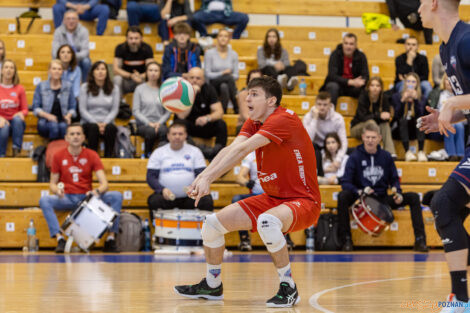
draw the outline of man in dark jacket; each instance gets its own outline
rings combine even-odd
[[[198,44],[196,44],[190,41],[191,33],[191,27],[184,22],[180,22],[175,25],[173,30],[175,39],[171,43],[165,47],[162,64],[162,68],[163,80],[164,80],[170,77],[181,76],[186,79],[189,79],[187,74],[193,67],[201,67],[201,63],[200,58],[201,50]]]
[[[422,91],[424,97],[427,98],[429,94],[432,90],[432,86],[428,80],[429,75],[429,71],[428,60],[426,56],[419,53],[418,50],[419,46],[417,38],[413,36],[409,36],[404,43],[405,47],[405,52],[397,57],[395,60],[396,71],[395,82],[395,87],[396,91],[401,92],[404,86],[404,76],[409,73],[412,72],[416,73],[420,79],[420,83]]]
[[[320,90],[323,91],[328,91],[332,97],[331,100],[336,106],[337,98],[340,96],[350,96],[356,98],[358,98],[366,83],[369,77],[369,71],[366,55],[357,49],[357,38],[355,34],[347,33],[343,38],[343,42],[337,46],[336,50],[330,55],[328,66],[328,74],[323,85]]]
[[[415,238],[415,243],[414,250],[422,252],[427,252],[426,239],[420,201],[418,194],[413,192],[403,193],[400,186],[399,178],[395,164],[390,153],[382,149],[379,145],[381,140],[380,131],[377,125],[370,123],[364,127],[362,137],[363,144],[357,147],[355,151],[351,154],[347,162],[345,172],[341,180],[342,191],[338,194],[338,217],[339,225],[338,230],[339,236],[343,243],[343,251],[352,251],[353,245],[351,235],[349,212],[349,207],[364,193],[369,194],[373,194],[379,198],[382,203],[386,203],[393,209],[403,206],[409,205]],[[388,188],[395,190],[393,195],[387,195]]]
[[[420,31],[423,30],[424,35],[426,44],[432,44],[433,40],[432,36],[433,34],[433,30],[428,28],[423,28],[420,16],[418,13],[418,9],[420,5],[420,0],[386,0],[390,15],[393,29],[398,30],[399,28],[396,23],[396,19],[398,18],[404,26],[406,28],[412,29]]]

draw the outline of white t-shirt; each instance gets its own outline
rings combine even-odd
[[[202,152],[195,146],[185,143],[180,150],[172,150],[169,143],[155,150],[151,155],[148,162],[147,169],[160,170],[159,177],[159,182],[162,186],[171,190],[175,194],[176,198],[182,198],[187,196],[184,188],[190,185],[195,180],[195,169],[204,168],[207,166]]]
[[[224,11],[225,9],[225,3],[222,1],[211,1],[208,5],[208,7],[207,7],[209,11]]]
[[[255,183],[252,189],[252,193],[255,194],[259,194],[264,193],[264,192],[260,184],[257,172],[256,153],[253,151],[245,157],[242,161],[241,166],[249,169],[249,173],[250,179],[255,181]]]

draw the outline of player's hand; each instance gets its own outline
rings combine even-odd
[[[363,189],[361,194],[369,195],[375,192],[374,191],[370,186],[368,186]]]
[[[56,194],[59,198],[63,198],[65,194],[64,189],[65,188],[62,188],[58,187],[57,190]]]
[[[25,117],[21,111],[16,113],[12,116],[14,117],[18,116],[23,122],[25,119]]]
[[[387,121],[390,120],[391,115],[390,112],[381,112],[380,115],[381,120]]]
[[[426,109],[430,114],[423,116],[418,119],[417,126],[419,130],[425,132],[426,134],[439,131],[439,128],[438,119],[440,115],[439,111],[428,106],[426,106]]]
[[[328,184],[332,185],[337,184],[337,180],[336,176],[332,176],[327,178]]]
[[[442,101],[442,105],[438,119],[438,125],[440,134],[444,134],[447,138],[449,136],[448,131],[455,135],[456,131],[455,129],[452,125],[451,121],[453,114],[452,98]]]
[[[176,197],[175,196],[168,188],[164,188],[162,191],[162,194],[165,200],[170,201],[174,201]]]
[[[196,119],[195,124],[196,126],[200,126],[202,127],[207,124],[207,120],[206,116],[201,116]]]
[[[275,63],[274,66],[277,72],[280,72],[284,70],[285,68],[284,62],[283,64],[281,61],[279,61]]]
[[[99,131],[101,135],[104,135],[106,124],[107,123],[97,123],[98,127],[99,127]]]
[[[4,118],[0,116],[0,128],[2,128],[6,126],[6,125],[10,125],[7,119]]]
[[[200,199],[210,193],[210,181],[205,178],[199,175],[196,179],[189,187],[187,193],[190,198],[195,199],[195,207],[197,207]]]
[[[401,194],[397,193],[396,192],[393,196],[393,201],[394,199],[395,204],[400,205],[403,201],[403,196]]]
[[[398,25],[396,24],[392,24],[392,28],[394,31],[398,31],[400,29]]]

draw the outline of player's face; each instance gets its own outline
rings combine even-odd
[[[376,148],[377,150],[377,145],[379,144],[381,140],[381,136],[377,132],[373,131],[366,130],[362,135],[362,140],[364,144],[366,151],[370,153],[375,153]]]
[[[184,127],[171,127],[167,135],[168,140],[170,144],[170,146],[173,150],[177,150],[181,149],[187,137],[187,134]]]
[[[83,143],[85,140],[85,138],[82,127],[76,126],[74,127],[69,127],[65,136],[65,140],[69,143],[70,146],[74,148],[81,147]]]
[[[331,107],[331,103],[330,99],[326,99],[322,100],[318,99],[315,104],[316,109],[317,107],[318,114],[320,118],[324,119],[328,113]]]
[[[61,65],[55,62],[53,63],[52,63],[49,70],[49,74],[51,79],[58,80],[60,79],[62,75],[63,69]]]
[[[335,138],[329,137],[326,141],[326,149],[332,154],[336,153],[338,149],[339,145]]]
[[[422,21],[423,27],[429,28],[433,28],[432,18],[431,13],[432,4],[432,0],[420,0],[420,6],[418,10],[418,12],[420,15]]]
[[[343,51],[344,55],[348,56],[348,57],[352,56],[354,52],[356,49],[356,39],[352,37],[345,37],[344,36],[342,45],[343,47]]]
[[[188,73],[188,78],[189,82],[193,85],[198,85],[201,89],[205,82],[203,70],[194,68]]]
[[[267,98],[265,91],[260,87],[255,87],[248,90],[248,94],[246,99],[248,110],[249,118],[255,121],[259,121],[263,122],[266,116],[269,106],[276,103],[274,96]]]
[[[412,51],[417,52],[418,48],[418,42],[417,40],[413,38],[410,38],[406,40],[404,46],[405,44],[405,48],[406,52],[408,52]]]

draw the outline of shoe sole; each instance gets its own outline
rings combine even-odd
[[[287,304],[278,304],[270,303],[266,303],[266,307],[275,308],[284,308],[293,307],[293,306],[298,304],[299,303],[301,299],[300,296],[298,296],[294,304],[291,305]]]
[[[219,296],[201,295],[188,295],[180,293],[175,287],[174,289],[175,293],[176,293],[181,296],[192,299],[197,299],[214,300],[223,300],[224,298],[224,296],[223,295]]]

